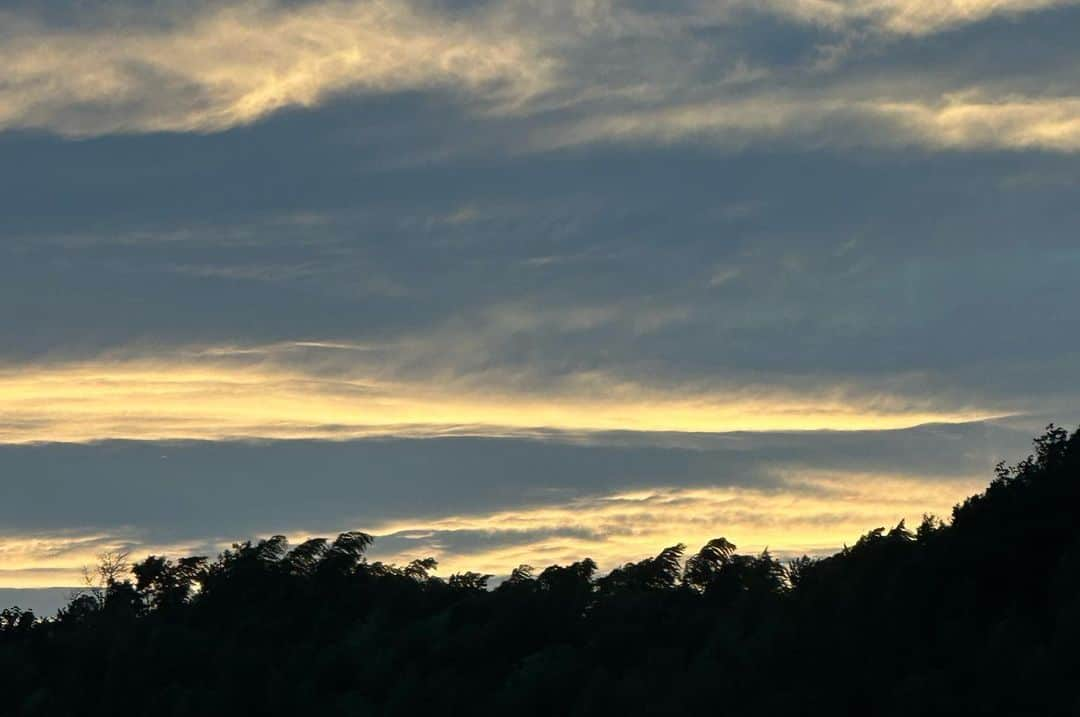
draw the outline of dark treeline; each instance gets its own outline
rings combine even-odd
[[[832,557],[780,563],[768,555],[742,556],[722,537],[691,554],[680,545],[600,576],[591,560],[537,570],[523,566],[492,590],[485,575],[465,573],[438,580],[432,559],[398,566],[364,560],[371,538],[357,532],[289,547],[283,537],[237,545],[216,559],[151,557],[129,568],[114,556],[100,566],[105,587],[79,594],[55,618],[43,621],[11,608],[0,616],[0,715],[474,715],[701,714],[762,715],[1079,714],[1080,616],[1080,435],[1052,427],[1035,442],[1035,454],[1013,467],[1000,466],[988,490],[957,505],[947,525],[927,516],[914,531],[904,525],[874,530]]]

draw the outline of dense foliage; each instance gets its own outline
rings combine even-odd
[[[1077,714],[1080,634],[1080,435],[1052,427],[1035,442],[1035,454],[1011,469],[1002,465],[986,491],[956,507],[949,525],[927,517],[913,533],[904,526],[873,530],[833,557],[780,564],[770,555],[740,556],[722,537],[687,557],[681,545],[598,577],[592,560],[535,571],[524,565],[492,591],[486,576],[466,572],[443,580],[430,576],[435,562],[423,559],[402,567],[364,560],[370,537],[355,532],[289,547],[283,537],[236,545],[215,560],[149,558],[128,570],[121,560],[106,560],[101,568],[106,588],[77,596],[55,619],[42,621],[12,608],[0,614],[0,715],[459,715],[712,714],[916,715],[925,714]]]

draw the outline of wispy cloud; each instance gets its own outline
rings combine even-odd
[[[920,35],[944,30],[960,25],[981,21],[995,15],[1013,16],[1060,6],[1076,5],[1075,0],[793,0],[768,0],[764,5],[769,11],[782,16],[789,16],[803,21],[839,26],[862,26],[882,32],[899,34]]]
[[[441,90],[459,96],[477,121],[498,120],[506,125],[491,138],[509,149],[540,149],[592,142],[702,138],[728,146],[786,138],[828,146],[924,146],[934,149],[1030,149],[1072,153],[1080,146],[1080,97],[1069,87],[1050,88],[1038,72],[1008,86],[994,87],[985,75],[950,79],[949,60],[931,76],[911,69],[885,72],[890,54],[919,38],[1000,16],[1015,17],[1077,4],[1071,0],[822,0],[757,3],[736,0],[715,4],[681,2],[652,12],[618,1],[548,3],[514,0],[448,10],[423,2],[326,0],[295,5],[260,2],[203,8],[188,16],[145,10],[155,22],[134,23],[126,13],[63,29],[11,12],[3,16],[0,49],[0,128],[36,127],[76,136],[123,132],[212,132],[250,123],[289,107],[315,107],[343,94]],[[742,37],[766,14],[809,33],[799,61],[747,44]],[[880,74],[877,89],[867,90],[866,74]],[[458,212],[448,220],[461,222],[469,213]]]
[[[544,87],[549,63],[533,53],[525,36],[507,36],[469,23],[436,16],[404,2],[324,2],[288,7],[259,2],[229,5],[187,17],[173,16],[161,27],[126,27],[121,23],[69,30],[54,29],[10,14],[4,15],[0,61],[6,76],[0,83],[0,127],[46,127],[73,136],[128,131],[215,131],[251,122],[281,108],[316,105],[337,91],[382,92],[448,87],[487,93],[506,102]]]

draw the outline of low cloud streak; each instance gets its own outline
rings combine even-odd
[[[963,422],[1001,416],[1003,411],[977,407],[936,405],[932,400],[880,393],[864,394],[849,386],[817,387],[805,394],[776,386],[654,387],[593,371],[550,380],[543,386],[526,392],[509,381],[499,385],[497,372],[450,380],[436,376],[424,382],[406,382],[365,373],[362,363],[351,373],[332,375],[258,364],[145,360],[10,367],[0,373],[0,443],[186,439],[219,440],[242,438],[348,438],[401,435],[412,436],[455,434],[508,435],[538,429],[573,431],[633,430],[637,431],[719,432],[723,431],[896,429],[932,422]]]

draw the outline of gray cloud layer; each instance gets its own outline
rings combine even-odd
[[[1080,186],[1076,5],[1065,1],[800,0],[796,2],[400,2],[312,2],[0,4],[0,388],[0,437],[109,437],[59,414],[23,381],[54,381],[74,366],[103,387],[129,366],[156,366],[161,379],[214,362],[238,372],[282,371],[300,387],[356,377],[454,392],[455,399],[631,394],[638,414],[660,395],[747,406],[779,396],[854,406],[862,429],[881,411],[949,418],[1014,413],[1010,422],[925,427],[903,431],[741,435],[571,433],[538,419],[486,437],[338,442],[105,443],[0,447],[0,579],[41,585],[104,547],[129,542],[148,550],[216,550],[221,540],[271,531],[327,531],[376,525],[390,554],[428,551],[499,567],[531,552],[552,560],[595,548],[610,561],[650,551],[679,530],[689,538],[733,524],[754,540],[781,533],[805,548],[833,545],[874,521],[954,501],[1048,420],[1077,421]],[[222,416],[202,415],[196,435],[219,435]],[[636,543],[627,525],[656,516]]]
[[[721,435],[603,434],[580,440],[555,434],[549,440],[487,439],[390,440],[350,442],[174,443],[113,442],[88,446],[50,445],[0,448],[4,476],[25,476],[3,482],[2,523],[10,532],[55,531],[77,528],[84,533],[133,525],[159,543],[212,536],[224,539],[273,530],[330,530],[414,517],[431,518],[474,511],[489,512],[523,505],[540,506],[648,487],[743,486],[769,490],[783,486],[775,471],[787,467],[837,472],[990,478],[995,459],[1017,457],[1029,441],[1025,433],[986,424],[961,424],[952,426],[929,426],[907,431]]]
[[[958,406],[980,404],[999,410],[1055,410],[1041,404],[1065,393],[1079,347],[1071,307],[1077,301],[1076,188],[1080,173],[1073,160],[1043,156],[844,156],[799,152],[712,155],[686,151],[592,152],[543,161],[510,158],[440,167],[379,168],[356,163],[378,144],[313,134],[321,126],[349,126],[363,106],[347,105],[318,119],[298,116],[233,135],[199,138],[108,139],[72,145],[49,139],[6,140],[13,162],[0,176],[11,202],[0,250],[0,350],[9,362],[86,358],[134,343],[142,353],[172,357],[197,345],[246,347],[301,340],[363,344],[398,377],[491,377],[539,388],[560,377],[598,370],[671,388],[732,380],[800,387],[832,382],[871,382]],[[279,358],[312,367],[363,358],[350,352],[310,349]],[[413,115],[413,101],[383,108],[384,120]]]

